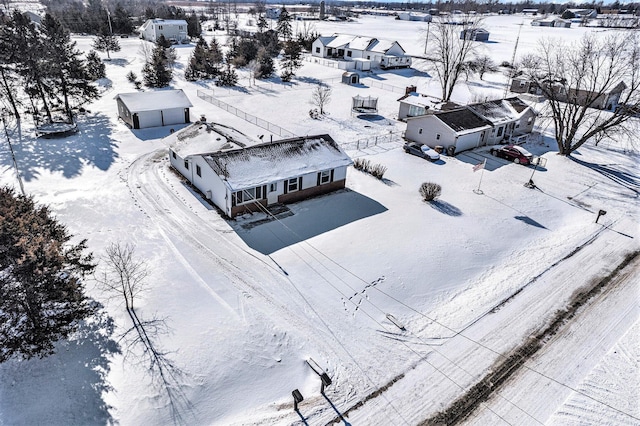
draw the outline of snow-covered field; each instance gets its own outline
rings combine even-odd
[[[193,425],[306,424],[415,425],[445,409],[528,339],[542,331],[581,289],[605,278],[640,244],[638,154],[614,144],[581,147],[574,161],[557,155],[549,129],[526,149],[547,159],[546,167],[535,171],[536,190],[524,187],[534,170],[494,158],[485,149],[432,163],[403,153],[398,135],[405,125],[396,120],[399,94],[373,84],[353,88],[339,83],[342,71],[306,61],[293,88],[274,81],[253,83],[243,73],[238,90],[185,82],[182,72],[193,46],[177,46],[179,61],[172,87],[184,89],[194,105],[190,115],[234,127],[256,141],[265,131],[197,97],[198,90],[299,135],[328,133],[354,157],[363,156],[388,168],[383,182],[350,168],[346,190],[291,205],[293,216],[251,227],[260,214],[228,222],[169,171],[165,141],[169,128],[130,131],[117,117],[115,94],[135,91],[125,76],[130,70],[141,76],[145,41],[121,38],[122,49],[106,64],[110,86],[79,120],[80,133],[64,139],[36,139],[29,122],[21,135],[10,133],[26,191],[49,206],[78,238],[87,238],[91,250],[99,257],[110,242],[132,243],[149,268],[146,291],[138,301],[138,312],[143,318],[164,317],[170,331],[153,337],[179,372],[171,379],[173,399],[152,379],[136,353],[127,355],[119,334],[130,326],[123,306],[88,283],[88,292],[105,305],[105,317],[83,328],[73,341],[61,343],[57,354],[45,359],[0,364],[0,425],[85,424],[162,425],[177,421]],[[637,258],[567,322],[466,420],[468,424],[640,424],[638,266]],[[537,39],[546,36],[575,41],[592,28],[533,28],[526,17],[487,17],[491,43],[481,45],[498,63],[511,58],[521,23],[517,56],[533,50]],[[319,33],[341,32],[397,39],[410,54],[421,54],[424,47],[420,32],[426,24],[365,15],[353,23],[315,23]],[[420,92],[438,96],[438,84],[417,61],[416,69],[377,73],[368,80],[400,88],[416,84]],[[453,100],[463,103],[478,96],[503,96],[505,77],[498,73],[460,83]],[[328,81],[333,90],[328,116],[319,121],[308,117],[313,81]],[[381,120],[364,120],[350,114],[352,95],[378,96]],[[0,145],[0,184],[17,185],[7,145]],[[425,180],[442,184],[441,200],[427,205],[417,192]],[[311,358],[333,379],[322,396],[319,376],[306,363]],[[291,392],[298,388],[305,398],[294,413]],[[93,39],[77,36],[78,48],[88,50]],[[488,158],[485,172],[471,170],[484,158]],[[369,147],[355,150],[357,140],[367,140]],[[405,327],[401,330],[388,319],[388,313]],[[594,223],[599,208],[608,213]],[[482,176],[482,195],[474,193]],[[116,327],[110,333],[108,315]]]

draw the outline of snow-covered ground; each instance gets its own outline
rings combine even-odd
[[[615,144],[582,147],[575,155],[576,161],[558,156],[549,129],[526,149],[547,159],[546,167],[535,171],[536,190],[524,187],[534,170],[491,157],[485,149],[432,163],[403,153],[398,135],[405,125],[396,121],[399,94],[387,89],[417,85],[420,92],[438,96],[438,84],[418,62],[415,69],[374,74],[361,88],[340,84],[341,71],[306,61],[293,88],[274,81],[253,83],[243,73],[238,90],[185,81],[182,73],[193,46],[177,46],[179,62],[172,87],[184,89],[194,105],[191,115],[234,127],[255,140],[267,132],[197,97],[198,90],[298,135],[328,133],[354,157],[363,156],[388,168],[383,182],[350,168],[346,190],[290,205],[292,216],[250,227],[260,214],[227,221],[182,183],[168,167],[164,128],[130,131],[117,117],[115,94],[135,90],[125,77],[130,70],[141,76],[146,43],[136,39],[120,39],[123,49],[106,62],[109,87],[79,120],[80,133],[63,139],[36,139],[29,122],[21,135],[11,134],[26,191],[51,209],[98,257],[111,242],[132,243],[149,268],[148,287],[137,303],[140,316],[165,318],[170,332],[153,337],[181,373],[172,379],[174,412],[166,391],[153,382],[135,353],[126,357],[119,336],[130,324],[123,306],[88,283],[88,292],[105,305],[105,317],[83,328],[73,341],[60,343],[57,355],[44,359],[0,364],[0,424],[88,424],[159,425],[179,420],[187,424],[324,424],[393,425],[418,424],[447,407],[521,344],[544,328],[580,289],[604,278],[640,245],[638,154]],[[639,424],[638,264],[635,260],[604,292],[581,310],[466,420],[471,424]],[[511,59],[519,28],[518,56],[532,50],[540,37],[550,36],[572,41],[593,28],[533,28],[526,17],[487,17],[491,43],[482,44],[497,62]],[[397,39],[410,54],[421,54],[425,46],[419,32],[426,24],[365,15],[353,23],[315,23],[319,33],[343,32]],[[453,100],[463,103],[478,96],[503,96],[505,77],[498,73],[460,83]],[[316,80],[328,81],[333,90],[327,117],[317,121],[308,116],[312,90]],[[380,120],[366,120],[350,114],[352,95],[378,96]],[[0,148],[0,184],[17,185],[6,144]],[[441,200],[427,205],[417,192],[425,180],[442,184]],[[312,358],[334,382],[320,395],[320,379],[306,361]],[[294,413],[292,390],[298,389],[305,398]],[[78,48],[88,50],[93,38],[77,36]],[[487,170],[473,173],[472,166],[486,158]],[[405,327],[402,331],[387,318],[388,313]],[[599,208],[608,213],[594,223]],[[481,195],[474,193],[482,176]],[[110,334],[108,315],[116,327]]]

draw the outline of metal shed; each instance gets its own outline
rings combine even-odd
[[[360,82],[360,77],[358,73],[356,72],[344,72],[342,75],[342,83],[350,85],[359,84]]]

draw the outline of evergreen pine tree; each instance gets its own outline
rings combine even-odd
[[[118,52],[121,48],[118,39],[114,36],[107,31],[109,30],[103,29],[98,35],[93,44],[93,48],[98,51],[107,53],[107,56],[110,60],[110,52]]]
[[[291,81],[292,77],[296,75],[295,72],[302,66],[301,53],[301,47],[297,41],[289,40],[285,44],[281,65],[282,71],[280,76],[283,81],[287,82]]]
[[[159,88],[168,86],[172,78],[172,70],[168,62],[169,60],[167,56],[166,40],[161,36],[155,46],[149,59],[142,69],[143,79],[145,86],[152,88]]]
[[[291,38],[293,33],[291,24],[292,16],[288,13],[287,8],[283,6],[277,23],[276,30],[279,36],[283,38],[285,42],[289,41]]]
[[[92,309],[84,291],[82,279],[93,270],[92,255],[85,254],[86,240],[75,245],[69,244],[72,237],[64,226],[57,221],[46,206],[37,206],[32,198],[18,195],[11,189],[4,187],[0,189],[0,286],[0,363],[12,358],[30,358],[34,356],[44,356],[54,352],[54,342],[68,337],[77,327],[78,322],[92,314]]]
[[[187,32],[188,36],[194,38],[201,37],[202,31],[200,22],[198,17],[195,13],[191,13],[186,19],[187,23]]]
[[[264,79],[271,77],[275,71],[275,67],[273,59],[264,47],[261,47],[258,52],[257,59],[257,68],[255,72],[255,78]]]
[[[106,77],[105,66],[101,59],[96,51],[92,50],[86,55],[86,67],[88,76],[94,81]]]
[[[75,47],[76,43],[71,41],[69,32],[51,15],[46,14],[41,24],[42,41],[47,59],[48,70],[54,97],[61,96],[64,104],[64,110],[70,122],[73,118],[71,104],[72,100],[80,104],[92,99],[99,97],[98,92],[87,72],[86,65],[79,52]]]
[[[203,79],[210,78],[207,72],[207,64],[209,52],[207,44],[204,38],[200,37],[191,55],[185,71],[185,79],[188,81],[195,81]]]

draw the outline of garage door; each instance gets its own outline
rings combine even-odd
[[[479,145],[480,133],[473,133],[468,135],[460,136],[456,143],[456,148],[455,152],[458,153],[467,150],[475,148]]]
[[[160,111],[145,111],[138,113],[139,125],[140,128],[157,127],[162,125],[162,115]]]
[[[180,124],[185,122],[185,116],[183,108],[174,108],[176,109],[163,110],[163,119],[164,125]]]

